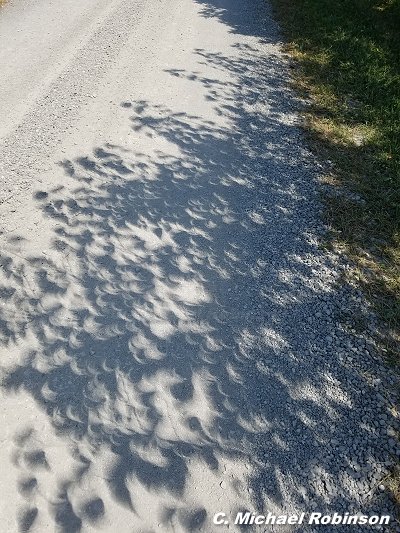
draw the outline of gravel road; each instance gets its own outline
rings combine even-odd
[[[377,354],[373,340],[374,318],[361,294],[342,280],[347,263],[322,245],[324,233],[317,181],[325,167],[309,153],[296,116],[302,105],[292,92],[279,32],[265,0],[12,0],[0,9],[0,266],[0,404],[1,444],[0,529],[5,532],[217,532],[242,530],[232,522],[237,511],[291,513],[394,514],[384,479],[400,450],[396,436],[399,426],[392,393],[395,382]],[[248,526],[247,531],[284,532],[340,531],[340,526]],[[394,531],[396,526],[351,526],[345,532]],[[223,511],[231,524],[213,525],[213,515]]]

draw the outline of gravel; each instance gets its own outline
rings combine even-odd
[[[0,397],[4,443],[0,458],[5,477],[0,513],[3,526],[9,533],[33,526],[39,531],[95,529],[99,531],[213,531],[212,514],[223,511],[230,519],[240,508],[255,511],[383,514],[396,512],[383,481],[398,454],[397,378],[381,358],[374,339],[377,321],[361,292],[343,280],[349,266],[343,257],[325,249],[318,179],[326,166],[310,153],[298,121],[302,103],[291,91],[288,65],[281,49],[282,39],[268,7],[262,0],[183,0],[56,2],[41,0],[35,3],[11,1],[0,14],[0,60],[10,82],[0,81],[0,97],[9,113],[0,128],[1,209],[0,346],[3,378]]]

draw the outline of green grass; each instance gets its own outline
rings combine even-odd
[[[362,287],[382,318],[381,347],[392,355],[398,353],[400,324],[400,0],[271,0],[286,38],[288,51],[294,59],[293,79],[298,90],[307,95],[311,102],[305,112],[304,126],[314,150],[322,157],[332,161],[334,170],[324,177],[327,192],[325,200],[331,228],[330,244],[345,252],[354,261],[353,278]],[[337,194],[337,190],[351,190],[357,195]]]
[[[287,50],[294,59],[293,80],[296,87],[310,102],[304,114],[304,127],[312,147],[321,158],[332,160],[333,170],[321,179],[326,185],[323,194],[331,230],[327,244],[348,255],[354,267],[351,273],[351,281],[362,287],[381,318],[381,326],[375,337],[383,353],[399,369],[400,323],[400,0],[271,0],[287,40]],[[396,465],[385,481],[395,501],[400,505],[400,466]]]

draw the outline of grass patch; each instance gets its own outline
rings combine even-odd
[[[314,149],[323,159],[332,161],[332,170],[325,176],[326,208],[331,227],[330,244],[346,253],[354,266],[352,277],[364,290],[382,319],[383,328],[379,334],[382,350],[397,360],[400,342],[400,48],[400,0],[278,0],[271,0],[287,40],[287,50],[294,60],[293,78],[297,89],[307,97],[308,104],[305,112],[304,126]]]

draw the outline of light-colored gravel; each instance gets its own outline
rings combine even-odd
[[[342,282],[346,262],[322,246],[324,231],[316,179],[324,169],[308,151],[296,118],[301,104],[291,92],[280,37],[267,5],[261,0],[65,0],[13,0],[0,10],[0,97],[2,118],[0,126],[0,342],[2,381],[0,396],[1,450],[0,522],[2,531],[68,532],[235,531],[235,525],[214,527],[211,516],[218,511],[233,517],[238,510],[293,512],[392,514],[394,510],[385,486],[385,477],[400,450],[394,394],[395,380],[376,353],[373,340],[374,318],[360,292]],[[258,531],[314,531],[303,527],[262,526]],[[350,532],[370,531],[366,526],[351,526]],[[341,530],[327,525],[324,532]]]

